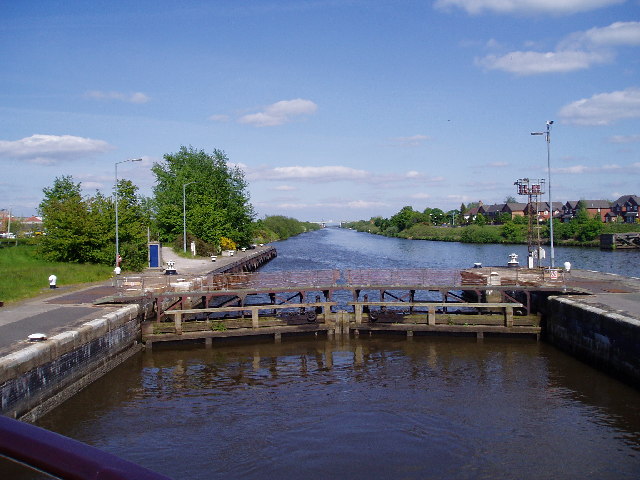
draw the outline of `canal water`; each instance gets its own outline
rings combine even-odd
[[[247,478],[318,479],[338,478],[443,479],[640,479],[640,392],[585,365],[550,346],[530,340],[390,336],[351,338],[284,338],[282,343],[245,341],[214,344],[213,348],[197,347],[163,348],[136,356],[40,420],[39,425],[96,446],[177,479]],[[407,241],[336,229],[323,229],[276,244],[279,255],[264,271],[340,268],[464,268],[476,263],[504,265],[512,251],[526,257],[526,247]],[[638,253],[557,248],[558,262],[570,261],[577,267],[638,276]],[[0,464],[0,478],[42,478],[4,463]]]

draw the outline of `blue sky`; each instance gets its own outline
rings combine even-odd
[[[231,162],[243,167],[257,216],[280,214],[304,220],[350,220],[392,215],[405,205],[450,209],[472,201],[497,203],[516,193],[513,184],[518,178],[546,178],[547,153],[544,137],[530,135],[552,120],[551,149],[553,200],[560,201],[583,199],[614,199],[623,194],[640,194],[640,0],[263,0],[155,1],[6,1],[0,3],[0,206],[22,215],[35,214],[44,188],[52,185],[56,176],[72,175],[87,195],[112,192],[115,162],[140,157],[144,161],[118,165],[118,177],[131,179],[148,196],[154,183],[151,166],[184,145],[211,152],[215,148],[225,150]]]

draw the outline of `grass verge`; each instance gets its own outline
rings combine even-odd
[[[58,277],[58,286],[86,283],[109,279],[112,274],[112,267],[104,265],[65,263],[45,261],[37,257],[35,245],[20,245],[0,248],[0,301],[6,302],[12,302],[36,296],[48,287],[48,278],[52,273]]]

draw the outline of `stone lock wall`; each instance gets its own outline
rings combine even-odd
[[[97,379],[141,349],[139,316],[143,314],[139,305],[129,305],[82,325],[78,328],[56,335],[41,343],[35,343],[10,355],[0,358],[0,414],[27,421],[32,421],[43,415],[60,404],[90,383]]]
[[[566,297],[550,297],[546,310],[546,319],[545,340],[577,357],[604,369],[609,372],[630,383],[640,386],[640,321],[616,312],[607,311],[596,306],[578,302]]]

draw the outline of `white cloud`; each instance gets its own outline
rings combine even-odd
[[[599,166],[595,167],[582,165],[577,165],[566,167],[552,168],[552,173],[561,174],[572,174],[603,173],[615,173],[624,170],[622,166],[614,164],[610,164],[608,165]]]
[[[637,134],[633,135],[616,135],[612,136],[607,140],[611,143],[633,143],[640,142],[640,134]]]
[[[586,69],[594,65],[610,62],[613,55],[609,52],[567,51],[549,52],[515,51],[501,56],[491,55],[476,60],[476,64],[489,70],[500,70],[519,75],[530,75],[552,73],[563,73]]]
[[[284,210],[293,209],[299,210],[304,209],[315,208],[330,209],[328,208],[347,209],[352,209],[356,210],[359,209],[376,208],[387,207],[389,204],[378,201],[356,200],[345,201],[347,200],[339,202],[327,202],[305,203],[286,203],[278,204],[277,207]]]
[[[90,91],[85,94],[86,97],[99,100],[116,100],[130,103],[139,104],[146,103],[150,101],[150,97],[145,94],[140,92],[128,93],[128,94],[120,92],[110,91],[112,92],[94,91]]]
[[[579,100],[565,106],[559,111],[559,116],[564,122],[579,125],[608,125],[622,119],[640,117],[640,88],[632,87],[624,90],[598,94],[594,95],[590,98]]]
[[[430,137],[425,135],[418,134],[418,135],[409,136],[405,137],[397,137],[392,140],[403,146],[409,146],[413,147],[422,145],[426,141],[430,139]]]
[[[210,115],[209,119],[216,122],[222,122],[220,123],[228,122],[230,119],[229,115],[221,114]]]
[[[514,51],[499,55],[489,55],[475,60],[476,65],[489,70],[500,70],[519,75],[531,75],[553,73],[563,73],[591,68],[596,65],[608,63],[614,60],[616,54],[612,47],[635,46],[640,45],[640,22],[617,22],[607,26],[574,33],[561,40],[554,51],[545,52],[529,51]]]
[[[99,182],[88,181],[86,182],[82,182],[81,185],[84,190],[100,190],[104,188],[104,184]]]
[[[424,193],[418,193],[410,195],[410,198],[415,199],[421,200],[424,199],[428,199],[432,197],[428,194]]]
[[[292,166],[288,167],[276,167],[271,170],[271,179],[308,179],[321,182],[344,180],[349,180],[366,178],[368,172],[343,166]]]
[[[316,112],[318,106],[312,101],[298,98],[300,99],[287,100],[279,101],[264,108],[263,111],[242,116],[239,120],[240,123],[251,124],[259,127],[270,126],[276,126],[293,121],[293,119],[302,115],[310,115]]]
[[[590,167],[583,165],[575,165],[575,166],[556,168],[551,169],[553,173],[562,174],[581,174],[589,172],[591,169]]]
[[[577,32],[570,35],[558,45],[560,49],[571,49],[591,47],[640,46],[640,22],[635,22],[617,22],[605,27],[595,27],[589,30],[582,32]]]
[[[292,186],[288,185],[282,185],[274,187],[274,190],[279,191],[295,191],[300,189],[297,187]]]
[[[105,152],[115,148],[104,141],[68,135],[57,136],[36,134],[16,141],[0,141],[0,157],[24,159],[32,163],[43,164],[51,164],[61,160],[69,160]]]
[[[354,200],[355,201],[350,201],[346,204],[348,208],[357,209],[374,208],[385,207],[389,205],[384,202],[376,201]],[[336,208],[340,208],[343,204],[333,204]]]
[[[407,183],[433,184],[440,183],[445,179],[441,177],[427,177],[423,174],[414,170],[403,173],[390,173],[380,174],[344,166],[289,166],[281,167],[250,169],[245,170],[249,181],[287,181],[292,180],[316,183],[323,183],[343,181],[374,185],[409,184]]]
[[[434,4],[436,8],[443,10],[450,10],[453,8],[460,8],[472,15],[488,12],[503,14],[526,15],[551,14],[554,15],[569,15],[624,3],[627,0],[437,0]]]

